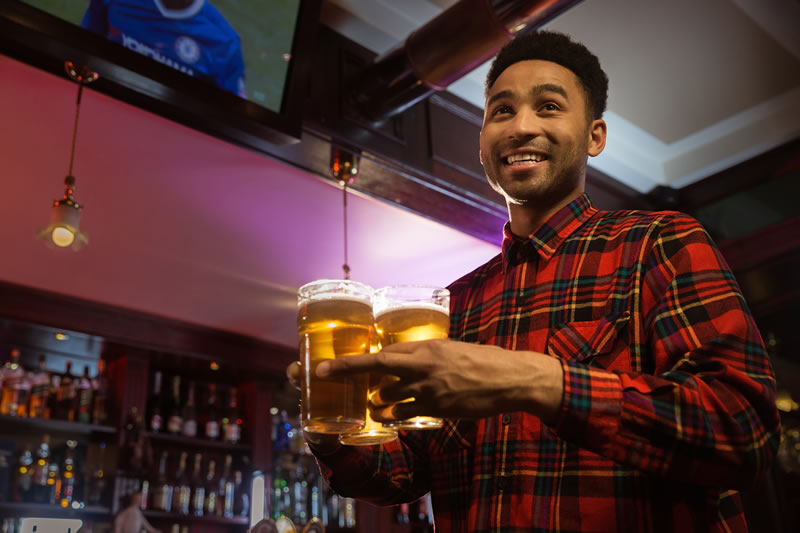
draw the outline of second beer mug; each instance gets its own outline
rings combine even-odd
[[[381,288],[374,293],[373,307],[380,343],[383,348],[395,343],[448,338],[449,328],[449,306],[450,294],[447,289],[431,286],[400,285]],[[441,427],[443,423],[442,419],[426,416],[419,416],[412,419],[383,424],[387,427],[409,430],[418,429],[432,429]]]
[[[297,320],[300,345],[299,360],[302,366],[301,395],[301,421],[304,430],[314,433],[338,434],[353,432],[363,427],[365,423],[368,381],[368,374],[340,378],[324,379],[316,377],[316,368],[321,361],[355,355],[369,353],[374,332],[371,300],[373,289],[364,284],[347,280],[319,280],[302,286],[298,291],[298,315]]]

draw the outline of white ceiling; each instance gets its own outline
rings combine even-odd
[[[0,280],[16,283],[227,330],[290,346],[295,346],[295,291],[299,285],[318,278],[342,276],[342,191],[331,182],[177,124],[90,90],[84,94],[75,164],[76,198],[85,205],[81,225],[89,235],[89,246],[79,252],[46,249],[33,235],[47,223],[50,202],[62,194],[69,155],[76,88],[75,84],[0,55],[0,181],[5,202],[0,214]],[[800,130],[800,78],[796,45],[783,47],[764,30],[741,8],[726,0],[675,0],[671,2],[608,0],[587,0],[550,25],[572,34],[597,51],[611,78],[608,148],[594,163],[600,169],[643,192],[658,184],[683,185],[797,136]],[[498,247],[371,198],[349,193],[351,277],[375,286],[397,283],[448,283],[496,254]],[[323,4],[323,21],[375,50],[382,52],[449,5],[453,0],[329,0]],[[450,87],[453,92],[481,107],[484,66]],[[771,11],[780,23],[790,19],[799,4],[775,0],[786,12]],[[785,34],[796,44],[797,31]]]
[[[781,0],[585,0],[545,27],[569,34],[596,53],[610,78],[609,107],[605,116],[609,132],[606,150],[589,164],[643,193],[660,184],[680,188],[800,136],[800,1]],[[383,53],[457,0],[329,0],[323,7],[323,22],[377,53]],[[488,67],[486,63],[452,85],[448,90],[479,107],[483,108],[483,83]]]

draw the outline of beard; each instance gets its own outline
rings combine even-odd
[[[582,184],[585,178],[588,144],[587,139],[582,146],[574,145],[566,149],[543,141],[531,142],[522,142],[515,141],[499,144],[492,152],[490,161],[484,161],[484,169],[489,185],[506,199],[508,204],[550,207],[557,204],[574,193]],[[514,175],[503,174],[507,167],[498,155],[512,149],[529,149],[548,154],[543,168],[534,168],[527,172]]]

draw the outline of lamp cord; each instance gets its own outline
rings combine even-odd
[[[348,263],[348,231],[347,208],[347,181],[345,181],[343,188],[343,218],[344,240],[344,263],[342,267],[344,272],[344,279],[349,281],[350,267]]]
[[[78,89],[76,104],[76,110],[74,124],[70,159],[68,176],[72,176],[73,166],[75,153],[79,116],[80,110],[81,98],[83,87],[83,76],[77,77]]]

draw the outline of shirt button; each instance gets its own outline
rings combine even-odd
[[[511,415],[507,414],[506,414],[502,416],[502,422],[504,425],[508,425],[511,421]]]

